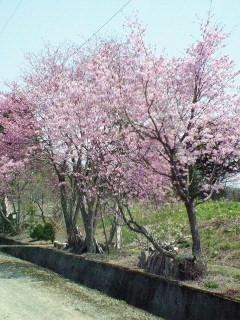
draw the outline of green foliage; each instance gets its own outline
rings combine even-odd
[[[36,221],[36,216],[37,210],[36,206],[31,202],[29,202],[26,207],[27,219],[27,223],[30,227],[32,229],[36,222],[35,219]]]
[[[234,278],[238,281],[240,281],[240,274],[236,274],[235,276],[234,274]]]
[[[49,223],[45,223],[44,227],[43,228],[43,237],[44,239],[42,240],[51,240],[53,242],[55,239],[55,232],[53,224]]]
[[[182,237],[178,237],[180,238],[176,239],[177,244],[179,248],[190,248],[191,246],[191,241],[186,239]]]
[[[43,238],[44,231],[43,233],[44,228],[43,225],[39,224],[37,226],[33,228],[33,229],[30,233],[30,237],[35,240],[42,240]]]
[[[11,226],[15,227],[15,221],[16,223],[15,219],[14,219],[12,214],[11,213],[8,217],[8,222],[1,217],[0,218],[0,231],[1,233],[10,234],[14,235],[15,233],[13,232],[13,228]]]
[[[43,225],[39,224],[35,227],[33,229],[30,234],[30,237],[35,240],[46,240],[46,241],[50,240],[53,242],[55,238],[55,231],[53,225],[50,223],[46,223]]]
[[[239,266],[240,244],[239,240],[240,236],[240,228],[239,224],[240,212],[240,202],[219,200],[217,201],[211,201],[204,203],[197,207],[197,219],[202,243],[203,253],[208,259],[216,261],[222,260],[227,252],[229,265],[235,266]],[[132,213],[137,222],[150,230],[154,237],[160,241],[174,241],[179,248],[183,250],[191,250],[191,236],[186,211],[184,205],[180,203],[165,205],[158,209],[146,207],[135,203],[132,207]],[[139,235],[131,231],[124,225],[122,232],[124,245],[135,245]],[[111,216],[107,216],[104,223],[110,228],[111,224]]]
[[[212,281],[207,281],[209,282],[204,283],[204,287],[210,289],[215,289],[219,288],[219,286],[216,282]]]

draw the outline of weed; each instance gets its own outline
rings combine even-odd
[[[219,288],[219,286],[216,282],[212,281],[209,281],[204,283],[204,287],[210,289],[215,289]]]

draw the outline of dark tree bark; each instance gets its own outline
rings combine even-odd
[[[107,245],[111,247],[113,244],[114,237],[116,232],[116,228],[117,224],[116,219],[116,215],[114,215],[114,219],[113,219],[109,235],[108,243],[109,244]]]
[[[40,201],[39,199],[35,199],[34,201],[38,207],[40,211],[41,215],[42,222],[45,224],[46,222],[46,220],[44,212],[44,196],[42,192],[41,197]]]
[[[197,225],[196,214],[195,205],[194,207],[194,202],[190,200],[189,202],[185,202],[186,209],[187,211],[190,228],[191,232],[192,240],[192,250],[193,258],[194,256],[197,260],[201,255],[201,246],[200,237]]]
[[[175,258],[176,254],[164,249],[154,238],[151,234],[152,233],[148,232],[146,228],[138,223],[133,217],[129,208],[127,205],[122,205],[118,200],[118,208],[123,220],[129,229],[144,236],[152,245],[157,251],[171,258]]]
[[[69,248],[70,247],[74,249],[79,249],[79,246],[81,246],[82,242],[77,229],[76,225],[75,225],[69,221],[65,221],[67,233],[68,241]]]
[[[97,213],[99,209],[99,198],[95,198],[90,201],[84,200],[86,201],[80,200],[80,212],[83,220],[85,233],[85,242],[87,250],[87,252],[94,253],[96,253],[97,249],[97,243],[95,238],[96,224],[96,219]]]
[[[109,245],[107,235],[106,229],[103,216],[102,208],[100,206],[100,212],[102,224],[103,230],[105,241],[105,243],[108,255],[110,253],[109,249]]]
[[[68,193],[66,187],[66,181],[65,176],[61,174],[57,168],[55,167],[56,172],[59,180],[60,186],[60,195],[61,205],[65,223],[69,247],[74,248],[72,249],[78,250],[82,243],[80,236],[77,229],[76,223],[78,214],[79,214],[79,201],[77,201],[76,193],[75,189],[70,196]]]
[[[96,253],[96,246],[95,235],[95,231],[93,226],[92,219],[87,219],[85,223],[85,236],[86,234],[85,240],[87,251],[87,252],[92,253]]]
[[[4,197],[0,197],[0,215],[4,223],[8,226],[11,231],[11,232],[15,233],[16,232],[16,228],[15,227],[10,219],[8,219],[7,214],[7,210],[5,201],[5,197],[3,196]]]
[[[64,162],[59,169],[55,164],[54,167],[57,174],[60,185],[60,195],[62,211],[64,216],[69,246],[73,248],[77,253],[83,253],[80,251],[86,251],[92,253],[96,253],[100,248],[95,238],[96,222],[96,218],[99,208],[100,203],[100,199],[96,196],[88,197],[82,189],[81,186],[81,182],[74,176],[66,176],[62,173],[65,172],[65,165]],[[77,228],[77,218],[81,215],[84,226],[85,235],[85,239],[81,238]],[[79,169],[78,167],[79,163],[74,163],[74,169],[77,173]]]

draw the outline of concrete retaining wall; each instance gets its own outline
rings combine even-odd
[[[18,241],[8,238],[4,238],[0,237],[0,245],[27,245],[27,243],[22,242]]]
[[[240,320],[240,303],[222,297],[205,291],[188,287],[177,282],[134,270],[105,263],[99,262],[91,261],[79,256],[52,249],[40,247],[26,246],[4,246],[0,248],[1,251],[50,269],[62,275],[67,278],[91,288],[99,290],[112,297],[124,300],[130,304],[170,320]],[[2,243],[0,238],[0,245]]]

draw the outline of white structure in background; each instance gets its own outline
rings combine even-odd
[[[226,180],[226,186],[229,187],[236,188],[240,188],[240,174],[237,174],[237,175]]]

